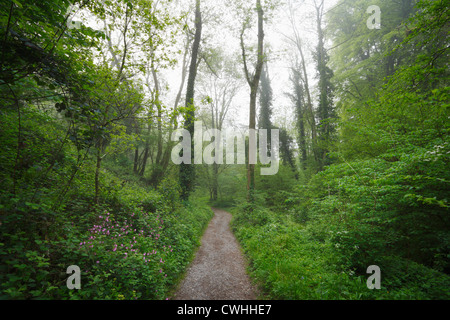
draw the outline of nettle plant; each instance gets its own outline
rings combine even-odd
[[[168,280],[171,274],[171,267],[167,268],[166,260],[170,258],[174,248],[169,244],[164,236],[164,221],[161,215],[148,213],[141,211],[135,211],[127,216],[116,216],[106,211],[97,217],[97,222],[90,228],[88,237],[79,243],[78,250],[86,259],[84,266],[80,265],[82,273],[80,295],[86,295],[97,298],[124,299],[135,299],[139,298],[156,299],[164,298]]]

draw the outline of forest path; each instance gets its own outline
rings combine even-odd
[[[175,300],[252,300],[256,299],[255,289],[252,285],[246,271],[246,264],[239,245],[230,228],[231,214],[221,209],[212,208],[215,214],[208,226],[203,236],[201,245],[183,280],[180,284],[173,298]]]

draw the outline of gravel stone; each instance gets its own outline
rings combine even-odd
[[[246,271],[246,262],[236,239],[230,229],[231,214],[223,210],[212,208],[215,214],[203,235],[201,245],[196,254],[195,258],[188,269],[185,277],[174,296],[173,300],[252,300],[256,299],[256,289],[251,283]]]

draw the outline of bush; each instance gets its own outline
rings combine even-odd
[[[448,299],[450,294],[448,287],[450,276],[410,260],[394,255],[389,255],[386,245],[392,243],[389,234],[383,233],[382,227],[355,219],[339,210],[337,215],[333,208],[343,206],[335,196],[314,204],[322,211],[315,211],[311,215],[313,219],[304,224],[296,223],[296,217],[272,212],[266,209],[261,209],[249,204],[234,209],[232,228],[250,261],[250,273],[255,282],[259,284],[266,298],[274,299]],[[379,265],[382,274],[381,290],[368,290],[366,283],[369,276],[366,272],[369,265]]]

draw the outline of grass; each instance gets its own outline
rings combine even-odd
[[[395,257],[384,257],[379,260],[382,273],[381,289],[368,289],[367,280],[370,275],[362,273],[358,274],[350,267],[342,264],[343,260],[339,252],[331,241],[319,241],[313,237],[305,224],[297,223],[287,215],[279,214],[263,209],[258,209],[251,213],[240,207],[235,207],[230,210],[233,214],[232,229],[241,245],[250,263],[249,272],[252,279],[260,288],[263,299],[300,300],[330,300],[391,299],[449,299],[448,287],[450,283],[447,275],[418,264]]]

